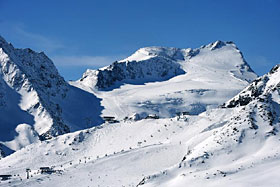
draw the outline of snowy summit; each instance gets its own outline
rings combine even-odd
[[[192,114],[198,114],[209,108],[217,107],[235,95],[257,77],[250,67],[244,59],[242,54],[233,42],[227,42],[217,41],[208,45],[195,49],[184,49],[160,47],[151,47],[141,48],[129,57],[123,60],[116,62],[109,66],[96,70],[87,70],[81,79],[71,84],[94,94],[98,97],[102,99],[102,105],[106,108],[102,111],[103,115],[112,115],[121,119],[138,113],[155,114],[161,117],[174,117],[176,113],[185,112]]]

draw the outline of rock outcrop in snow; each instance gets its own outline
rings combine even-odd
[[[280,78],[279,74],[280,70],[279,65],[276,65],[269,73],[263,76],[258,78],[255,80],[246,88],[239,94],[224,104],[224,106],[229,108],[238,106],[242,106],[246,105],[252,101],[256,99],[263,101],[268,98],[273,92],[277,92],[279,90],[280,86],[279,78]]]

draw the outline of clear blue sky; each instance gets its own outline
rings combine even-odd
[[[280,62],[280,0],[274,0],[146,0],[102,0],[98,1],[92,0],[49,0],[45,1],[35,0],[0,0],[1,15],[0,20],[0,34],[16,47],[25,48],[29,47],[37,51],[44,51],[55,63],[59,71],[67,79],[78,79],[87,68],[97,68],[102,67],[131,54],[140,47],[151,46],[163,46],[185,48],[195,48],[217,40],[234,41],[241,50],[251,67],[260,75],[264,74],[276,64]]]

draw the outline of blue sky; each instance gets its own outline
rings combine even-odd
[[[15,47],[24,48],[28,47],[38,51],[44,51],[54,62],[60,72],[66,79],[78,79],[87,68],[99,68],[130,55],[140,47],[151,46],[163,46],[185,48],[195,48],[217,40],[234,41],[241,50],[251,67],[260,75],[264,74],[276,64],[280,62],[280,0],[274,0],[200,0],[118,0],[102,0],[98,1],[92,0],[50,0],[46,1],[30,0],[26,1],[20,0],[0,0],[1,15],[0,20],[0,33],[8,41],[13,43]]]

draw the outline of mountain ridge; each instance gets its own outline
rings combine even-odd
[[[124,60],[117,61],[110,65],[96,70],[87,70],[79,80],[70,82],[72,85],[90,92],[102,99],[102,104],[105,108],[102,113],[107,116],[114,116],[121,119],[135,115],[139,116],[156,115],[160,117],[174,117],[177,113],[186,112],[196,115],[206,110],[207,108],[216,107],[232,97],[245,87],[250,81],[254,80],[257,76],[245,60],[241,52],[233,42],[227,42],[217,41],[196,49],[188,48],[184,49],[165,47],[151,47],[141,48]],[[227,88],[226,84],[232,86]]]
[[[199,54],[201,50],[208,49],[211,51],[227,46],[231,46],[241,57],[243,64],[240,64],[240,70],[246,72],[246,71],[254,73],[249,64],[245,60],[242,53],[232,41],[224,42],[219,40],[214,42],[207,45],[202,46],[199,48],[193,49],[189,48],[183,49],[172,47],[160,47],[156,46],[140,48],[134,53],[129,57],[119,61],[114,62],[112,65],[106,66],[97,70],[92,70],[88,69],[83,75],[79,81],[82,82],[86,79],[93,79],[91,81],[92,87],[96,87],[98,89],[104,89],[108,88],[121,81],[131,80],[138,79],[145,79],[145,76],[151,78],[146,81],[158,81],[167,80],[175,76],[186,73],[182,68],[178,67],[178,63],[175,61],[186,61],[195,56]],[[156,69],[169,69],[173,70],[174,65],[174,72],[166,72],[161,74],[161,76],[157,75],[158,73]],[[157,64],[157,62],[163,63],[158,67],[154,67],[149,64]],[[148,71],[143,67],[150,66]],[[162,68],[162,66],[169,66],[165,68]],[[139,65],[139,63],[143,63],[143,65]],[[248,79],[249,82],[253,80]],[[129,72],[128,76],[126,72]],[[121,76],[117,74],[123,74]],[[134,66],[139,66],[135,68]]]
[[[0,120],[1,125],[0,140],[2,146],[15,151],[35,141],[45,140],[63,134],[71,132],[69,131],[79,130],[83,128],[100,124],[102,120],[99,114],[102,108],[99,104],[100,100],[91,94],[70,85],[61,77],[52,61],[42,52],[38,53],[30,49],[15,49],[12,45],[7,43],[4,38],[0,37],[0,115],[2,116]],[[93,111],[80,113],[74,108],[81,108],[86,106]],[[72,117],[71,110],[76,112],[77,118]],[[77,97],[84,98],[78,104]],[[93,106],[84,103],[91,101]],[[76,123],[80,120],[80,124]]]

